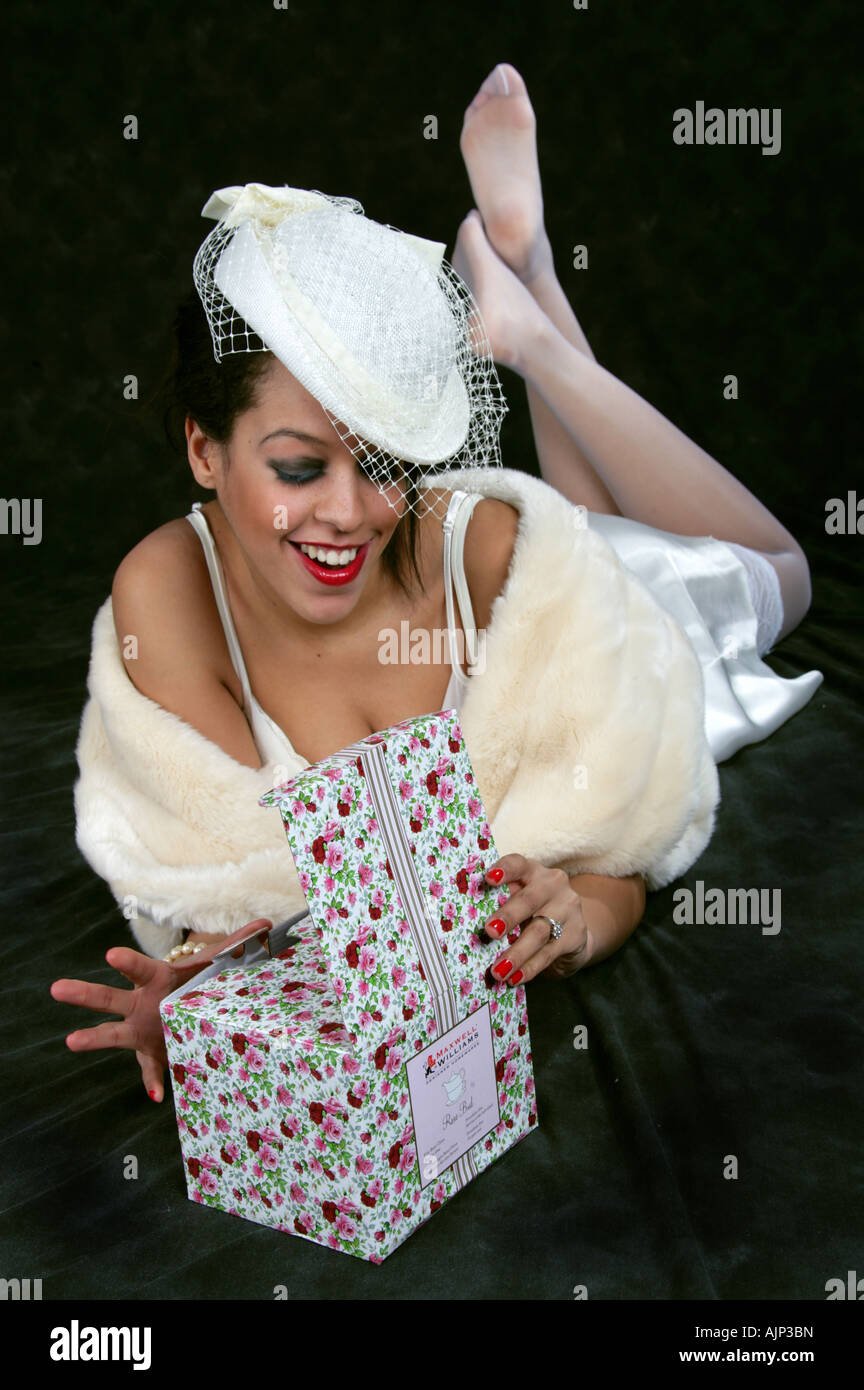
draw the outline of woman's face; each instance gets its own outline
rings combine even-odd
[[[385,583],[380,558],[406,508],[398,485],[388,489],[393,506],[360,467],[319,404],[276,358],[256,383],[257,404],[237,418],[229,445],[222,447],[207,439],[190,418],[186,425],[190,464],[199,483],[216,490],[218,501],[259,591],[272,603],[290,608],[301,620],[316,624],[337,623],[354,615],[360,625],[382,600]],[[338,562],[333,568],[304,555],[300,545],[351,554],[330,556]]]

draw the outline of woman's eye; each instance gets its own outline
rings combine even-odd
[[[324,464],[318,460],[297,460],[287,465],[271,459],[269,465],[280,480],[292,484],[301,485],[315,480],[321,476],[325,470]],[[401,461],[395,460],[389,463],[380,464],[370,471],[361,465],[363,473],[377,485],[398,483],[403,478],[404,472]]]
[[[290,484],[301,484],[311,481],[320,476],[322,470],[319,464],[311,468],[304,469],[293,465],[282,465],[271,460],[271,466],[279,479]]]

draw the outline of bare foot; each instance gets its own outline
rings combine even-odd
[[[551,264],[551,250],[543,221],[543,204],[536,145],[536,120],[523,79],[511,64],[501,63],[489,74],[465,113],[460,143],[474,198],[492,247],[517,276],[527,282]]]
[[[478,209],[472,209],[460,225],[453,252],[452,265],[468,286],[476,302],[491,352],[495,361],[522,374],[521,345],[530,340],[533,330],[545,316],[526,287],[490,245]]]

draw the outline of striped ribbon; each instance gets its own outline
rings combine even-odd
[[[439,938],[437,926],[418,876],[398,798],[389,774],[383,745],[360,742],[333,755],[333,760],[353,763],[358,754],[362,757],[367,780],[376,810],[385,849],[401,896],[405,914],[431,992],[438,1039],[457,1025],[462,1017]],[[478,1173],[470,1149],[452,1165],[458,1191]]]

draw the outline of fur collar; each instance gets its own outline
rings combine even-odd
[[[544,481],[512,469],[461,469],[441,474],[436,483],[510,501],[521,514],[508,580],[492,606],[483,672],[471,677],[461,713],[463,733],[499,855],[515,851],[569,871],[621,876],[642,871],[651,890],[662,887],[690,868],[711,838],[719,795],[718,774],[704,731],[704,694],[701,667],[685,635],[594,530],[577,526],[576,509]],[[244,767],[183,721],[138,692],[126,674],[115,634],[110,596],[94,617],[88,693],[77,744],[76,841],[83,855],[110,886],[144,951],[161,956],[178,940],[181,927],[227,933],[260,915],[279,921],[305,905],[278,811],[257,806],[257,798],[273,784],[274,764],[255,770]]]

